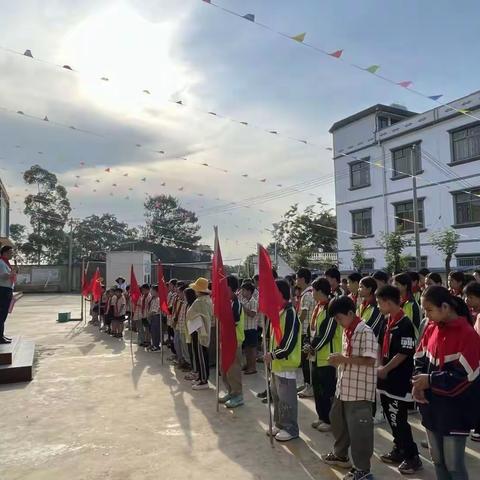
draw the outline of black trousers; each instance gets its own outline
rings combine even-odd
[[[208,348],[203,346],[199,342],[198,337],[198,333],[194,332],[192,335],[192,347],[196,365],[196,372],[199,376],[199,380],[203,383],[208,382],[209,376],[209,357]]]
[[[408,422],[408,407],[409,403],[405,401],[390,398],[384,394],[380,394],[381,402],[384,414],[391,428],[395,447],[397,449],[403,454],[405,459],[410,459],[418,455],[418,449],[413,439],[411,427]]]
[[[335,394],[336,384],[336,368],[331,366],[313,366],[312,376],[313,380],[313,388],[316,410],[319,420],[330,425],[330,412],[332,405],[333,398]]]
[[[4,328],[6,320],[8,315],[11,302],[12,301],[13,291],[11,288],[5,287],[0,287],[0,339],[4,338]]]
[[[310,363],[308,359],[308,355],[305,354],[302,349],[301,358],[301,366],[303,374],[304,380],[304,384],[310,384],[311,382],[310,367]],[[309,341],[309,339],[308,335],[303,335],[302,333],[302,346]]]

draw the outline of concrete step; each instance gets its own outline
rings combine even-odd
[[[7,365],[0,365],[0,384],[23,382],[31,381],[33,376],[33,368],[35,349],[35,344],[33,341],[21,339],[18,343],[18,347],[15,349],[12,360],[12,363]]]
[[[12,338],[12,342],[9,344],[0,344],[0,365],[10,365],[13,360],[13,356],[15,351],[18,347],[22,337],[16,336]]]

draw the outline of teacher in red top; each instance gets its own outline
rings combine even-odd
[[[0,344],[6,344],[11,343],[11,339],[4,336],[4,327],[9,311],[13,295],[13,288],[16,277],[15,269],[11,266],[10,261],[13,256],[13,248],[10,246],[3,246],[0,250]]]

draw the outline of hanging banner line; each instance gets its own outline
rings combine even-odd
[[[435,102],[439,106],[450,107],[458,113],[473,118],[471,119],[480,120],[480,118],[471,113],[468,109],[463,109],[444,103],[439,99],[443,97],[443,94],[437,94],[429,95],[413,88],[412,89],[413,81],[409,80],[396,81],[378,73],[381,67],[378,65],[362,66],[344,59],[343,55],[344,49],[338,49],[333,51],[329,51],[325,49],[309,43],[305,41],[306,36],[306,32],[296,35],[290,35],[277,30],[265,24],[256,21],[255,15],[251,13],[244,15],[224,7],[209,0],[202,0],[203,2],[228,14],[242,19],[266,30],[310,49],[337,61],[341,61],[352,68],[365,72],[393,85],[399,87],[403,88],[414,94],[428,100]]]
[[[232,123],[253,129],[291,141],[302,144],[312,146],[319,146],[309,140],[294,137],[279,131],[275,128],[267,128],[257,125],[251,121],[239,120],[228,115],[211,110],[205,110],[194,107],[186,103],[181,99],[167,99],[166,102],[175,105],[180,108],[193,110],[201,114],[207,115],[211,118],[215,118],[225,120]],[[0,50],[12,54],[20,56],[63,71],[64,73],[76,74],[80,77],[87,77],[78,70],[72,68],[68,65],[61,65],[51,61],[37,58],[33,56],[31,50],[27,50],[23,53],[7,47],[0,46]],[[107,84],[115,83],[110,77],[102,76],[94,76],[88,75],[89,78]],[[151,96],[154,89],[137,89],[137,91],[147,96]]]

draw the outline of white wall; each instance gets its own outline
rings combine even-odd
[[[128,285],[130,282],[130,277],[131,265],[133,264],[136,278],[139,285],[151,282],[151,253],[140,251],[120,251],[118,252],[107,252],[106,260],[107,278],[107,288],[114,285],[116,278],[121,277],[125,278]]]

